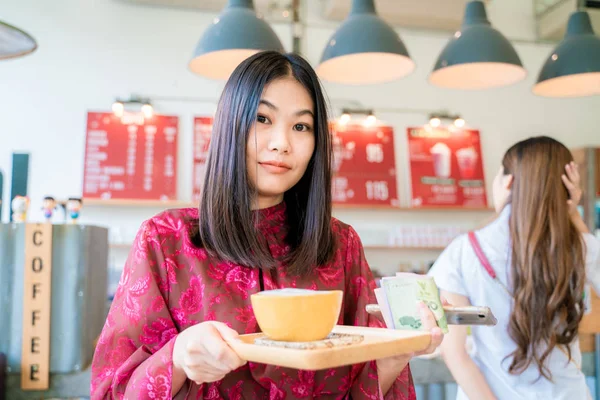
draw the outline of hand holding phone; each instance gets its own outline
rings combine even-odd
[[[489,307],[467,306],[463,307],[443,306],[448,325],[469,325],[490,326],[494,326],[497,324],[497,320]],[[366,309],[367,313],[377,316],[383,320],[380,307],[378,304],[367,304]]]

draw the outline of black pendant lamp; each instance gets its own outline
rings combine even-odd
[[[429,82],[439,87],[466,90],[485,89],[510,85],[522,80],[526,77],[526,72],[517,53],[509,41],[497,30],[492,27],[488,19],[484,4],[480,1],[472,1],[467,4],[461,30],[455,33],[440,55],[429,78]]]
[[[283,52],[284,48],[279,39],[268,23],[256,15],[252,0],[229,0],[223,11],[205,31],[195,50],[193,59],[189,63],[190,70],[195,73],[211,79],[227,79],[233,71],[242,61],[258,52],[266,50],[273,50]]]
[[[600,38],[594,34],[589,15],[586,11],[576,11],[570,16],[565,37],[548,58],[541,70],[536,84],[533,88],[533,93],[540,96],[549,97],[580,97],[600,94]]]
[[[347,18],[330,39],[323,52],[317,71],[320,77],[327,81],[346,84],[367,84],[387,82],[401,78],[411,73],[415,68],[415,64],[410,58],[404,44],[394,29],[379,17],[376,13],[374,0],[353,0],[351,12]]]
[[[31,53],[37,49],[37,44],[34,38],[22,30],[4,22],[0,21],[0,60],[15,58],[21,57]]]

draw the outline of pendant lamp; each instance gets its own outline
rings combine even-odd
[[[534,94],[547,97],[580,97],[600,94],[600,38],[594,34],[589,15],[586,11],[576,11],[570,16],[565,37],[548,58],[541,70],[536,84],[533,89]]]
[[[404,44],[394,29],[380,18],[376,13],[373,0],[353,0],[350,15],[337,30],[330,39],[323,52],[317,71],[321,78],[327,81],[346,84],[367,84],[387,82],[401,78],[411,73],[415,68],[415,64],[410,58]]]
[[[265,50],[271,50],[283,52],[283,46],[272,28],[261,18],[256,15],[252,0],[229,0],[224,10],[205,31],[195,49],[194,56],[188,65],[191,71],[202,76],[213,79],[227,79],[236,67],[245,59],[258,52]]]
[[[20,57],[31,53],[37,49],[37,44],[34,38],[20,29],[6,23],[0,21],[0,60]]]
[[[456,32],[441,53],[429,78],[429,82],[436,86],[446,88],[472,90],[499,87],[513,84],[524,79],[527,74],[516,51],[507,39],[498,31],[492,27],[488,19],[484,4],[480,1],[472,1],[467,4],[464,19],[460,31]]]

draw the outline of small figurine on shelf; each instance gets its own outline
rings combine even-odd
[[[15,196],[11,203],[11,208],[13,212],[12,215],[12,220],[15,222],[25,222],[27,217],[27,213],[29,206],[29,198],[25,196]]]
[[[73,197],[69,198],[66,205],[69,218],[70,222],[72,223],[76,223],[80,215],[80,211],[82,207],[82,199],[80,198]]]
[[[43,200],[42,207],[43,212],[44,210],[44,217],[47,223],[51,222],[52,217],[57,204],[55,199],[54,198],[50,196],[46,196]]]

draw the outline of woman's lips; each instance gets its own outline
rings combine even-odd
[[[266,161],[264,162],[259,162],[259,166],[260,165],[266,170],[271,173],[276,174],[282,174],[289,171],[292,167],[287,164],[282,162],[274,161]]]

